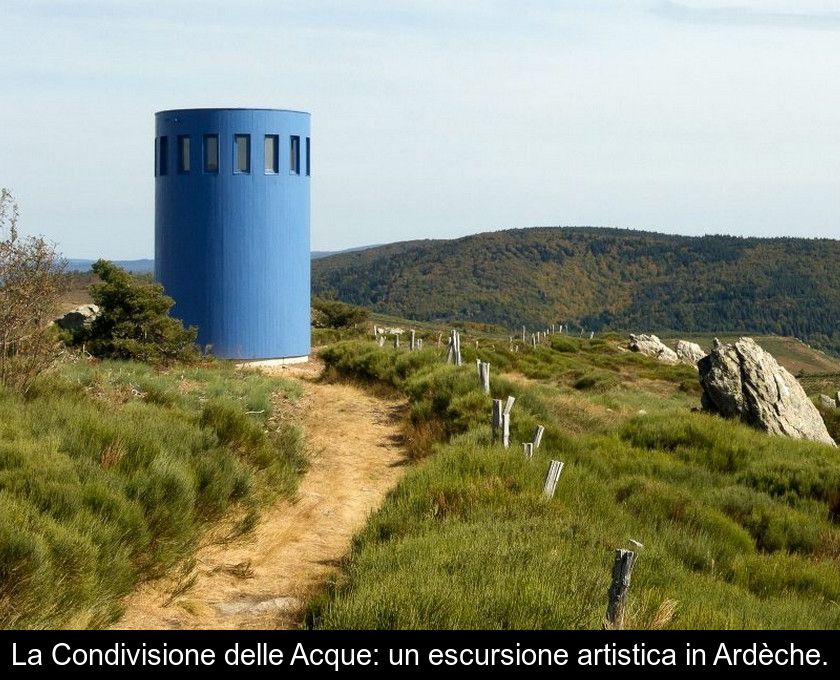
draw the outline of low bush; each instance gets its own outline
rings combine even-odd
[[[155,575],[190,555],[203,528],[224,515],[254,517],[262,500],[292,491],[304,465],[298,433],[291,423],[270,423],[272,392],[295,397],[298,390],[285,381],[234,371],[230,365],[174,366],[162,372],[143,364],[120,362],[78,363],[66,366],[60,374],[36,384],[26,400],[0,390],[0,627],[104,626],[119,616],[119,600],[141,579]]]

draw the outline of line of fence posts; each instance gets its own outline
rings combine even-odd
[[[616,549],[611,582],[608,592],[608,602],[604,625],[605,629],[623,629],[626,606],[632,573],[638,553],[625,549]],[[500,399],[493,399],[491,424],[493,441],[500,441],[506,450],[510,447],[510,422],[512,409],[516,400],[514,396],[508,396],[505,402]],[[547,499],[553,499],[565,462],[551,459],[546,475],[542,494]],[[460,343],[460,333],[453,329],[450,333],[447,362],[461,366]],[[535,450],[539,449],[545,430],[544,425],[537,425],[532,442],[523,443],[523,456],[532,461]],[[479,381],[485,394],[490,394],[490,364],[477,357],[476,364]],[[560,323],[557,327],[553,324],[544,331],[544,338],[551,334],[568,332],[568,326]],[[422,338],[416,338],[416,331],[411,329],[410,346],[411,351],[422,348]],[[380,347],[384,346],[386,339],[383,329],[373,326],[374,336]],[[532,346],[536,347],[541,331],[530,334]],[[400,348],[400,335],[394,333],[394,348]],[[522,326],[522,341],[526,340],[526,327]],[[440,347],[443,333],[439,332],[437,343]],[[509,345],[513,347],[513,336],[509,336]],[[590,331],[589,340],[594,339],[594,331]],[[586,332],[581,328],[579,338]]]

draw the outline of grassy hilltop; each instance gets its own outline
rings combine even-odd
[[[449,240],[404,242],[313,260],[313,291],[386,313],[423,320],[444,319],[493,323],[516,329],[522,324],[539,327],[555,322],[569,322],[597,330],[706,332],[727,331],[796,336],[818,347],[840,353],[840,330],[835,323],[840,316],[840,240],[769,239],[722,236],[689,237],[614,229],[557,227],[507,230]]]
[[[422,352],[379,347],[372,341],[344,341],[322,352],[333,374],[392,387],[408,394],[412,406],[407,438],[417,462],[358,537],[337,584],[310,607],[309,625],[330,628],[598,628],[602,624],[614,548],[642,543],[632,585],[627,627],[649,628],[838,628],[840,615],[840,451],[824,445],[771,437],[735,422],[691,410],[699,401],[698,375],[692,367],[662,365],[644,356],[621,351],[618,336],[585,340],[555,335],[546,346],[510,353],[506,338],[472,334],[463,340],[465,367],[444,365],[435,330],[427,328]],[[510,450],[492,442],[489,421],[491,398],[480,391],[474,363],[476,355],[492,364],[492,397],[515,396]],[[564,460],[565,467],[554,499],[543,500],[541,490],[549,459]],[[531,441],[536,424],[547,427],[542,446],[531,461],[524,459],[520,442]],[[840,416],[824,412],[831,433],[840,437]],[[840,374],[820,376],[820,387],[840,387]]]

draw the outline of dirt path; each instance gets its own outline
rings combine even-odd
[[[351,537],[363,526],[367,518],[403,474],[405,461],[400,424],[405,405],[402,401],[374,397],[354,386],[314,382],[321,369],[315,362],[297,367],[271,369],[283,376],[303,381],[305,394],[294,408],[298,409],[304,428],[310,464],[293,502],[281,501],[263,511],[260,523],[249,537],[231,545],[200,548],[194,573],[179,582],[190,586],[174,599],[171,594],[180,587],[176,580],[166,579],[144,585],[126,600],[126,612],[116,628],[180,629],[185,628],[288,628],[299,624],[301,607],[309,595],[323,586],[349,548]]]

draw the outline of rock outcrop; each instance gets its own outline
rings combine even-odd
[[[796,379],[771,356],[750,338],[742,338],[733,344],[716,343],[712,352],[698,362],[699,376],[703,391],[703,407],[729,418],[736,418],[770,434],[836,445],[827,430],[819,412]]]
[[[835,399],[829,396],[824,394],[820,394],[818,398],[821,406],[828,408],[837,408],[837,403]]]
[[[68,312],[62,316],[53,321],[59,328],[73,332],[79,331],[90,327],[94,320],[98,317],[100,312],[99,307],[95,304],[87,304],[76,308]]]
[[[628,349],[647,355],[665,363],[672,364],[676,364],[680,361],[675,351],[667,346],[655,335],[648,335],[644,334],[636,335],[631,334]]]
[[[683,363],[691,365],[696,367],[697,363],[707,354],[697,343],[683,340],[678,340],[675,346],[675,352],[679,360]]]

